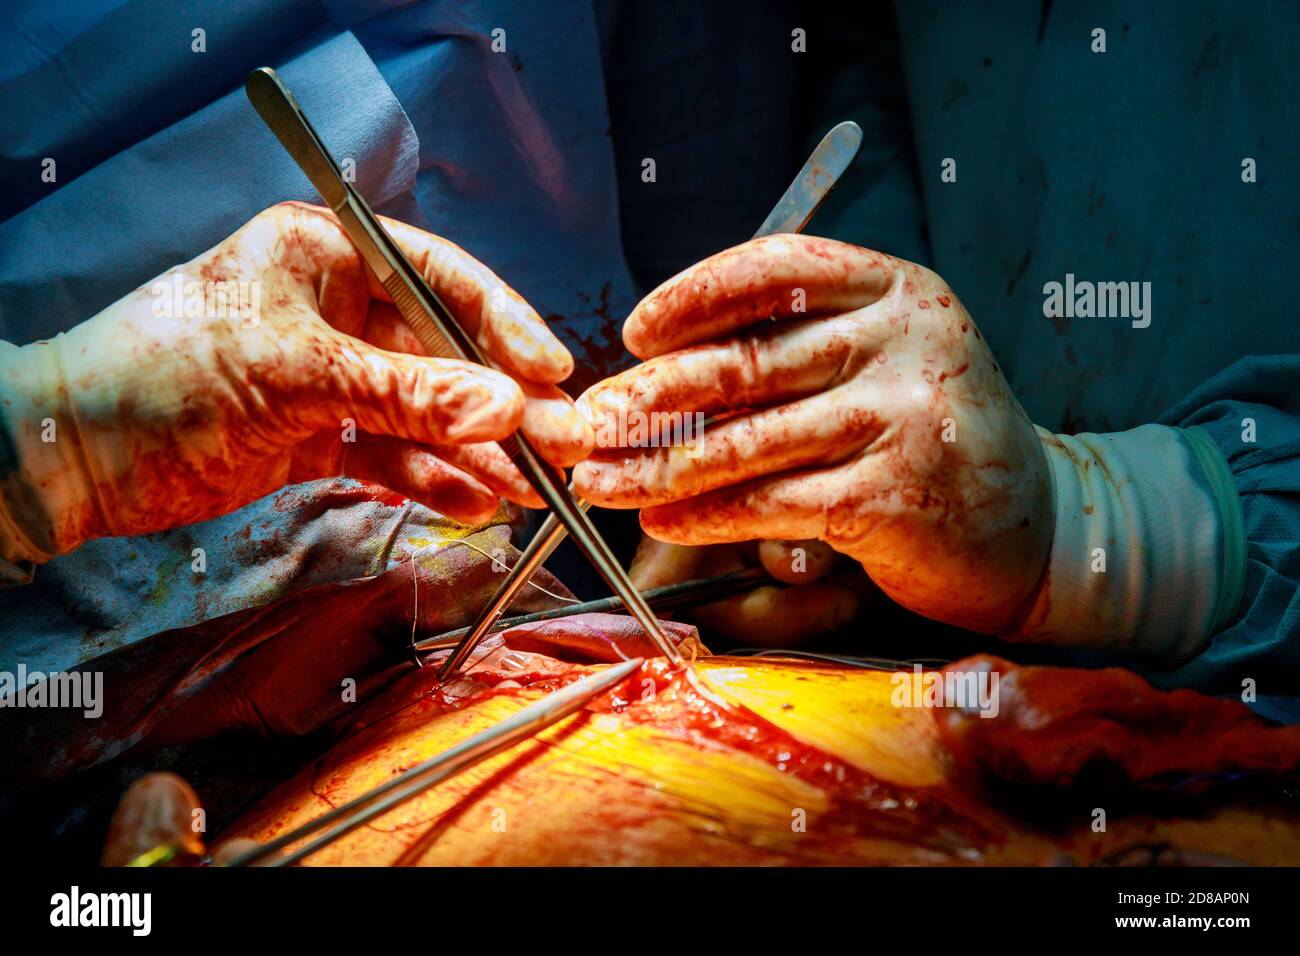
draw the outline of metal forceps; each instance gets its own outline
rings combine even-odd
[[[443,301],[408,260],[355,188],[344,179],[337,164],[292,95],[273,69],[265,67],[253,71],[246,80],[246,92],[253,106],[338,218],[348,235],[430,355],[465,360],[488,366],[489,362],[472,337],[464,331]],[[582,504],[520,431],[500,445],[550,508],[550,522],[570,533],[603,578],[645,630],[659,651],[677,666],[683,658],[660,627],[654,615],[591,522]],[[456,669],[444,667],[442,677]]]
[[[628,677],[645,663],[643,658],[634,658],[593,673],[536,701],[502,721],[390,779],[363,794],[284,834],[233,859],[228,866],[247,866],[265,860],[268,866],[281,867],[291,865],[327,846],[361,826],[421,794],[441,782],[530,738],[581,709]],[[282,853],[293,844],[322,830],[326,831],[292,852]]]
[[[801,231],[856,155],[862,140],[862,131],[855,122],[841,122],[829,131],[810,156],[756,234],[754,238],[779,233],[796,233]],[[500,586],[497,593],[476,619],[439,671],[439,677],[446,680],[460,668],[483,637],[493,629],[512,600],[564,538],[566,527],[552,514],[546,520]],[[627,605],[639,621],[641,617],[632,606]]]

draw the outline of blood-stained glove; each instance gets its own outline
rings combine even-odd
[[[67,333],[20,348],[0,343],[0,424],[8,441],[0,467],[0,553],[13,562],[41,562],[93,538],[151,532],[222,515],[289,483],[340,473],[381,484],[468,523],[485,520],[504,496],[534,508],[543,504],[494,442],[521,426],[548,460],[564,467],[586,456],[593,442],[589,426],[556,385],[572,371],[572,358],[533,309],[482,264],[448,241],[393,221],[385,222],[400,245],[500,369],[428,357],[329,211],[295,202],[269,208],[206,254],[169,271]]]
[[[197,794],[187,781],[171,772],[150,772],[136,779],[124,793],[112,817],[101,854],[101,865],[106,867],[195,865],[210,853],[205,846],[207,817]],[[212,846],[210,854],[212,865],[225,866],[261,844],[246,838],[238,838]]]
[[[659,540],[692,546],[754,539],[819,539],[858,561],[887,595],[920,614],[972,630],[1064,644],[1120,647],[1174,656],[1191,651],[1230,614],[1241,585],[1233,526],[1236,499],[1225,464],[1198,432],[1152,426],[1109,436],[1056,437],[1029,422],[970,316],[940,277],[915,264],[824,238],[785,235],[756,239],[700,262],[657,288],[634,311],[623,328],[625,345],[645,362],[590,389],[578,403],[595,427],[598,450],[574,471],[580,494],[605,507],[640,508],[642,528]],[[647,415],[697,412],[723,416],[693,447],[630,447],[627,438]]]
[[[644,590],[694,579],[711,577],[761,566],[780,584],[761,585],[740,595],[691,608],[690,617],[699,626],[745,644],[769,647],[797,647],[821,634],[838,629],[854,619],[868,599],[880,594],[857,566],[818,540],[787,541],[771,540],[693,547],[667,543],[644,535],[628,573],[635,587]]]

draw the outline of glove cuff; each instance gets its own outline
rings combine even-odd
[[[69,398],[62,360],[64,335],[22,347],[0,342],[0,558],[17,566],[42,563],[59,554],[71,551],[89,538],[99,536],[104,520],[85,458],[81,436]]]
[[[1097,648],[1176,660],[1195,653],[1215,630],[1225,626],[1235,613],[1244,582],[1245,548],[1240,506],[1226,462],[1204,433],[1148,424],[1124,433],[1064,436],[1037,429],[1048,459],[1053,485],[1055,528],[1048,566],[1031,611],[1012,639],[1065,646]]]

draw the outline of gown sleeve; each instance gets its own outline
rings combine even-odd
[[[1175,670],[1147,676],[1161,685],[1191,687],[1212,693],[1242,696],[1263,715],[1288,722],[1300,722],[1300,354],[1246,357],[1238,361],[1189,394],[1162,417],[1162,424],[1198,428],[1208,435],[1228,463],[1240,501],[1246,541],[1246,566],[1242,595],[1236,611],[1225,627],[1217,631],[1200,653]]]

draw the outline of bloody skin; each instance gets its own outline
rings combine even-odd
[[[609,445],[610,424],[631,412],[695,412],[728,417],[706,432],[702,454],[688,456],[683,449],[601,447],[574,471],[579,493],[602,507],[640,508],[642,528],[654,538],[688,546],[755,539],[817,539],[858,560],[875,582],[898,603],[937,620],[988,633],[1014,631],[1041,581],[1053,533],[1052,490],[1042,443],[968,314],[940,277],[922,267],[865,249],[814,237],[783,235],[754,240],[698,263],[652,292],[628,318],[623,339],[645,362],[591,388],[578,402],[597,430],[598,445]]]
[[[980,656],[948,666],[965,673],[989,670],[999,673],[1000,712],[995,720],[981,718],[977,713],[951,708],[934,711],[947,748],[962,766],[980,775],[1019,785],[1069,787],[1084,773],[1107,775],[1134,786],[1161,786],[1183,777],[1254,771],[1287,775],[1300,770],[1300,726],[1274,727],[1259,719],[1240,701],[1211,698],[1188,690],[1158,691],[1134,673],[1120,668],[1089,670],[1046,667],[1021,667],[996,657]]]
[[[874,835],[937,849],[984,846],[997,840],[995,833],[983,826],[955,794],[932,788],[906,788],[879,779],[822,750],[804,743],[747,708],[723,700],[705,687],[690,668],[673,670],[662,658],[652,659],[611,693],[590,705],[592,712],[607,710],[705,747],[722,746],[758,757],[782,772],[809,783],[830,795],[832,804],[827,816],[834,821],[833,834],[821,833],[822,839],[855,835]],[[647,699],[645,679],[654,680],[655,693]]]
[[[1281,776],[1300,768],[1300,739],[1250,715],[1244,708],[1188,692],[1160,693],[1129,672],[1027,667],[982,656],[951,665],[959,672],[995,668],[1001,676],[1001,711],[990,720],[948,708],[880,715],[880,730],[893,727],[913,743],[915,767],[936,761],[952,768],[926,784],[903,784],[865,771],[828,747],[816,746],[726,696],[690,668],[674,669],[656,658],[574,718],[564,735],[579,731],[598,715],[614,716],[623,727],[649,728],[653,736],[700,752],[699,767],[726,774],[729,754],[757,760],[818,790],[827,799],[813,826],[796,838],[733,833],[707,862],[853,863],[882,862],[878,840],[911,850],[898,859],[929,863],[1051,862],[1055,840],[1080,820],[1073,787],[1080,774],[1111,753],[1126,756],[1129,774],[1113,781],[1118,788],[1168,783],[1207,769],[1252,769]],[[462,676],[442,686],[431,667],[411,674],[366,706],[334,750],[230,831],[270,840],[289,825],[276,808],[300,802],[304,790],[324,809],[359,795],[357,775],[378,782],[407,768],[414,757],[407,744],[424,724],[502,697],[521,705],[592,672],[592,662],[618,660],[641,649],[633,621],[613,615],[587,615],[533,625],[489,637]],[[531,798],[545,804],[549,747],[532,747],[429,816],[417,811],[374,825],[357,858],[335,857],[333,863],[421,862],[424,852],[473,805],[493,807],[495,787],[511,784],[512,774],[528,770]],[[652,773],[644,790],[624,791],[615,803],[590,807],[599,828],[672,808],[659,802]],[[1092,859],[1154,834],[1148,820],[1128,821],[1116,810],[1112,836],[1100,837],[1087,829],[1070,851]],[[981,784],[988,780],[1035,785],[1036,822],[1030,826],[1005,815],[997,793]],[[490,839],[461,832],[453,843],[469,856],[440,856],[440,862],[491,860]],[[885,675],[842,669],[864,694],[890,693]],[[771,660],[793,683],[827,670],[827,665]],[[687,655],[702,653],[690,628],[670,623],[666,629]],[[1226,720],[1228,727],[1208,759],[1197,752],[1204,731]],[[678,850],[671,843],[645,846],[635,859],[672,862]],[[575,848],[573,856],[548,855],[549,862],[608,862]],[[595,768],[598,775],[620,773],[617,757]],[[1278,834],[1293,840],[1296,823],[1277,820]],[[743,659],[715,660],[729,668],[745,668]],[[674,839],[694,839],[688,825]],[[1035,829],[1043,825],[1058,836],[1046,838]],[[619,739],[617,723],[601,731]],[[942,745],[930,753],[926,739]],[[1196,809],[1180,800],[1181,813]]]
[[[826,793],[831,803],[817,832],[800,837],[809,860],[833,852],[838,841],[868,836],[907,843],[958,859],[1001,841],[995,827],[963,793],[945,788],[909,788],[876,778],[835,755],[805,743],[745,707],[725,700],[706,687],[690,668],[675,668],[662,658],[653,658],[614,688],[586,706],[588,713],[610,713],[705,750],[732,749],[752,756]],[[464,682],[438,686],[435,667],[424,668],[414,685],[407,686],[358,725],[358,735],[343,746],[352,753],[391,720],[417,721],[458,709],[485,694],[514,697],[526,703],[593,673],[589,664],[567,663],[563,659],[613,661],[654,650],[633,621],[612,615],[583,615],[518,628],[497,636],[494,649],[479,652],[466,674],[473,684],[467,697]],[[327,805],[337,805],[332,792],[342,781],[323,765],[313,778],[312,789]],[[694,628],[672,622],[662,622],[674,643],[694,640]]]

